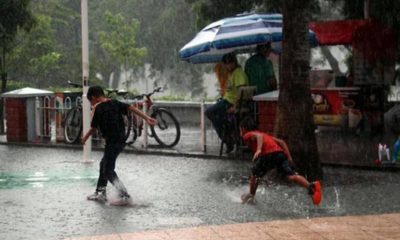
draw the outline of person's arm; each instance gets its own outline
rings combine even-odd
[[[129,110],[133,112],[135,114],[139,116],[145,120],[149,125],[154,125],[158,122],[155,119],[150,117],[136,107],[132,105],[129,105]]]
[[[81,141],[82,144],[84,145],[89,137],[96,131],[96,128],[91,127],[83,137]]]
[[[257,146],[255,153],[254,153],[252,161],[256,161],[254,160],[257,159],[261,153],[262,149],[263,142],[263,138],[262,134],[258,133],[254,133],[252,137],[252,138],[256,140]]]
[[[287,145],[285,141],[281,139],[275,138],[275,137],[273,138],[283,150],[286,155],[287,155],[289,163],[293,166],[295,166],[294,162],[293,161],[291,154]]]

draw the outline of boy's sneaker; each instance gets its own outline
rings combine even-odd
[[[249,193],[241,195],[241,198],[242,204],[255,204],[255,196]]]
[[[107,202],[107,198],[105,190],[104,192],[100,192],[96,191],[94,194],[87,196],[87,200],[96,201],[103,202]]]
[[[118,199],[114,201],[110,202],[110,205],[117,206],[126,206],[133,205],[131,198],[128,193],[124,195],[119,195],[119,199]]]
[[[315,182],[310,183],[309,189],[309,193],[312,197],[312,200],[315,205],[319,205],[321,201],[322,198],[321,185],[319,181],[315,181]]]

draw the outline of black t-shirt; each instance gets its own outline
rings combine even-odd
[[[128,104],[120,102],[116,100],[110,100],[97,104],[92,115],[91,126],[95,128],[100,130],[102,135],[106,141],[106,143],[121,143],[125,142],[125,126],[123,118],[123,115],[127,115],[129,106]]]

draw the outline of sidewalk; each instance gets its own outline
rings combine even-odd
[[[301,240],[308,239],[322,240],[335,239],[347,239],[352,240],[363,239],[400,239],[400,214],[385,214],[381,215],[354,216],[338,217],[334,217],[307,219],[280,221],[260,222],[250,223],[200,227],[177,229],[170,229],[158,231],[151,231],[86,237],[80,238],[70,238],[65,240],[111,240],[115,239],[124,240],[219,240],[268,240],[297,239]]]

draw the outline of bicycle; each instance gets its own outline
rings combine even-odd
[[[170,111],[165,108],[153,105],[151,97],[154,94],[162,91],[162,87],[156,87],[152,92],[135,96],[130,100],[134,100],[137,107],[142,108],[146,103],[146,107],[151,111],[149,115],[153,118],[157,120],[157,124],[153,126],[150,125],[150,133],[148,133],[149,136],[154,138],[157,142],[157,143],[163,147],[173,147],[179,142],[181,134],[180,129],[180,125],[176,118]],[[143,119],[134,115],[132,117],[132,134],[131,141],[127,141],[127,144],[133,144],[137,138],[141,136],[143,131],[144,123]]]
[[[76,105],[68,111],[63,119],[64,132],[64,136],[65,142],[71,144],[78,143],[81,137],[83,126],[82,102],[82,100],[79,96],[76,100]],[[126,115],[128,116],[124,116],[125,130],[125,138],[127,139],[130,133],[132,124],[131,123],[131,115]],[[126,96],[127,92],[113,89],[105,89],[107,97],[111,96],[111,94],[115,93],[118,95]],[[73,82],[68,81],[68,84],[74,87],[82,88],[82,84],[71,83]],[[93,139],[101,139],[101,134],[98,130],[93,136]]]

